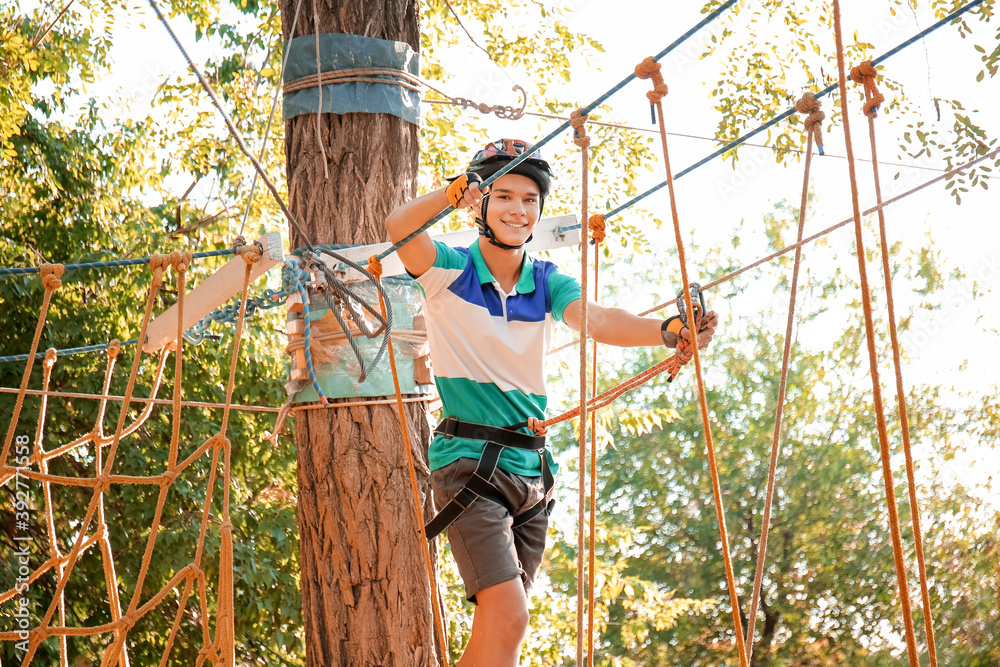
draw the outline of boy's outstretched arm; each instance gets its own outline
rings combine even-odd
[[[395,243],[407,237],[451,204],[449,200],[446,187],[415,198],[399,206],[390,213],[385,223],[391,241]],[[411,276],[418,277],[432,267],[436,257],[436,250],[428,233],[425,231],[398,249],[396,253]],[[459,209],[475,205],[484,197],[477,184],[472,182],[454,206]]]
[[[606,307],[588,301],[588,336],[599,342],[623,347],[660,346],[676,347],[677,338],[681,330],[679,321],[674,321],[673,326],[665,327],[663,319],[640,317],[620,308]],[[703,321],[703,328],[698,334],[699,348],[704,349],[709,345],[718,322],[718,317],[714,311],[709,311]],[[568,304],[563,314],[564,322],[575,331],[580,331],[582,320],[580,299]]]

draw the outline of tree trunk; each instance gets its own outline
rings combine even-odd
[[[298,457],[298,508],[302,601],[308,667],[437,665],[439,650],[435,637],[431,595],[408,472],[401,427],[394,404],[301,411],[295,420]],[[313,243],[369,244],[385,240],[384,220],[394,207],[415,195],[418,158],[418,127],[388,114],[349,113],[344,115],[322,114],[318,139],[315,115],[302,115],[286,121],[286,156],[290,207]],[[313,0],[303,1],[295,36],[337,32],[405,42],[419,49],[418,3],[414,0]],[[421,486],[423,514],[432,513],[426,458],[430,429],[424,403],[407,404],[407,419]],[[284,35],[287,41],[297,0],[280,0]],[[291,247],[302,247],[304,239],[290,228]]]

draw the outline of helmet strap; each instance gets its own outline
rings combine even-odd
[[[477,217],[476,223],[480,228],[480,236],[485,236],[489,243],[504,250],[516,250],[522,248],[526,243],[531,241],[533,237],[533,233],[528,237],[524,243],[514,246],[503,243],[497,239],[493,230],[486,224],[486,220],[489,197],[489,193],[481,199],[481,216]]]

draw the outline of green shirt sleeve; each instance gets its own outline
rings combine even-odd
[[[548,279],[548,287],[550,295],[552,317],[557,321],[562,322],[565,308],[572,302],[581,298],[581,287],[577,280],[563,273],[557,269],[551,273]]]

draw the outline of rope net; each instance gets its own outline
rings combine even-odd
[[[53,293],[61,286],[62,265],[43,265],[41,272],[45,293],[32,345],[0,456],[0,485],[14,491],[17,532],[14,539],[20,565],[14,586],[0,593],[0,605],[14,608],[15,630],[0,632],[0,641],[15,642],[23,665],[40,664],[46,654],[39,651],[47,640],[56,639],[60,666],[70,664],[70,638],[89,642],[102,656],[100,665],[129,665],[130,630],[154,612],[173,618],[170,631],[164,642],[158,664],[167,665],[174,644],[201,634],[195,665],[234,665],[233,543],[230,516],[230,441],[226,438],[252,265],[260,259],[260,249],[246,245],[238,251],[246,263],[239,318],[234,339],[219,431],[194,448],[181,446],[182,321],[186,273],[192,257],[188,252],[150,257],[152,276],[138,338],[144,340],[158,292],[168,268],[177,273],[178,341],[158,354],[149,393],[155,398],[171,352],[175,353],[170,441],[165,469],[138,476],[115,472],[127,455],[121,441],[146,426],[155,404],[150,400],[129,424],[129,407],[143,363],[141,346],[136,346],[115,431],[106,434],[104,424],[113,372],[122,346],[116,341],[109,345],[96,418],[92,430],[66,443],[49,448],[45,429],[50,387],[57,356],[51,349],[42,361],[42,395],[33,438],[18,429],[36,354]],[[201,496],[198,538],[190,559],[179,555],[182,545],[171,545],[168,561],[175,564],[167,583],[151,594],[144,590],[154,555],[164,558],[163,547],[156,548],[157,537],[164,528],[168,493],[180,479],[192,483],[175,493],[198,493],[194,480],[208,478]],[[120,551],[123,539],[112,540],[113,524],[110,507],[117,507],[127,495],[126,487],[153,489],[157,498],[134,585],[125,589],[123,573],[116,567],[115,544]],[[28,591],[37,583],[53,590],[37,624],[17,611],[26,607]],[[43,517],[46,561],[36,564],[37,552],[28,547],[38,541],[37,531],[27,534],[33,513],[39,509]],[[76,494],[88,506],[84,517],[60,517],[60,494]],[[67,616],[71,608],[74,616],[111,620],[93,625],[69,624]],[[27,490],[32,484],[42,486],[42,507],[35,507]],[[75,464],[58,466],[80,474],[54,474],[49,468],[70,459]],[[98,562],[104,581],[84,581]],[[176,600],[174,610],[166,610],[169,598]]]

